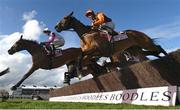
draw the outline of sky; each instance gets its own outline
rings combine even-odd
[[[112,19],[116,26],[115,29],[117,31],[122,31],[128,29],[132,29],[144,32],[152,38],[158,38],[157,41],[166,51],[170,52],[180,48],[180,0],[0,0],[0,62],[0,71],[5,69],[6,67],[10,67],[11,72],[4,76],[0,77],[0,88],[8,89],[15,83],[27,72],[30,67],[32,62],[31,57],[28,53],[23,51],[17,53],[13,55],[9,55],[7,51],[13,44],[13,43],[19,39],[22,33],[26,39],[30,39],[37,40],[39,43],[48,39],[46,35],[42,34],[41,30],[46,27],[55,32],[54,26],[56,25],[58,21],[71,12],[74,11],[74,16],[82,22],[87,25],[91,24],[89,19],[84,16],[84,14],[88,9],[92,9],[96,12],[103,12]],[[63,73],[68,70],[65,66],[59,68],[48,71],[44,70],[39,70],[35,72],[22,84],[29,85],[34,85],[43,86],[41,85],[54,86],[52,85],[62,86],[63,78]],[[65,32],[58,33],[65,38],[66,43],[63,49],[71,47],[80,47],[80,42],[75,32]],[[73,78],[74,82],[79,81]]]

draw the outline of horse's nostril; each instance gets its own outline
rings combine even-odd
[[[8,54],[12,55],[10,54],[12,54],[11,50],[8,50]]]
[[[12,55],[14,53],[10,48],[8,51],[8,54]]]

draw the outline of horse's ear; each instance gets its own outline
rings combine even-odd
[[[63,18],[67,18],[72,17],[72,16],[74,12],[73,11],[68,15]]]
[[[23,38],[23,35],[21,35],[20,40]]]
[[[74,12],[73,11],[67,16],[72,16]]]

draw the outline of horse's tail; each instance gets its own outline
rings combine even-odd
[[[132,30],[128,29],[130,30],[125,30],[122,32],[129,33],[127,32],[131,33],[129,32],[136,33],[140,36],[141,36],[141,40],[143,37],[145,41],[150,42],[155,45],[158,46],[159,46],[158,42],[160,41],[158,40],[163,38],[155,37],[157,38],[152,38],[148,36],[148,35],[143,32],[138,31],[134,30]]]
[[[158,46],[157,41],[157,39],[160,39],[158,38],[151,38],[146,34],[143,32],[129,29],[127,30],[123,30],[124,33],[134,33],[138,34],[136,36],[140,37],[138,38],[141,39],[143,38],[145,41],[150,42],[156,45],[157,44]]]
[[[1,72],[0,71],[0,76],[1,76],[9,72],[9,66],[8,68]]]
[[[158,45],[159,39],[162,39],[160,38],[152,38],[152,42],[157,45]]]
[[[165,55],[169,55],[168,54],[159,44],[158,45],[159,39],[163,39],[161,38],[153,38],[152,40],[155,45],[159,48],[160,52],[161,52]]]

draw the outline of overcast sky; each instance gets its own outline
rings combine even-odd
[[[40,32],[45,27],[47,27],[54,31],[55,31],[54,27],[58,21],[68,14],[72,11],[74,11],[74,16],[78,18],[81,21],[86,24],[90,24],[90,20],[85,17],[84,14],[87,9],[92,9],[96,12],[101,11],[111,18],[112,18],[116,26],[116,31],[120,31],[128,29],[133,29],[141,31],[146,33],[152,38],[159,38],[158,42],[167,52],[172,51],[178,49],[180,46],[180,0],[0,0],[0,61],[0,71],[5,69],[6,67],[10,67],[11,71],[9,74],[0,77],[0,87],[3,88],[5,87],[8,88],[18,81],[23,75],[27,72],[31,65],[31,56],[26,52],[19,52],[11,56],[7,54],[7,50],[12,46],[14,42],[18,40],[21,34],[25,34],[24,35],[26,39],[31,39],[39,41],[39,42],[47,40],[47,37]],[[33,75],[28,78],[23,84],[28,85],[44,85],[51,86],[55,85],[62,86],[63,76],[64,71],[66,71],[66,66],[52,70],[51,71],[41,70],[36,71]],[[76,33],[72,32],[62,32],[61,35],[65,37],[66,43],[63,48],[76,47],[80,46],[78,37]]]

